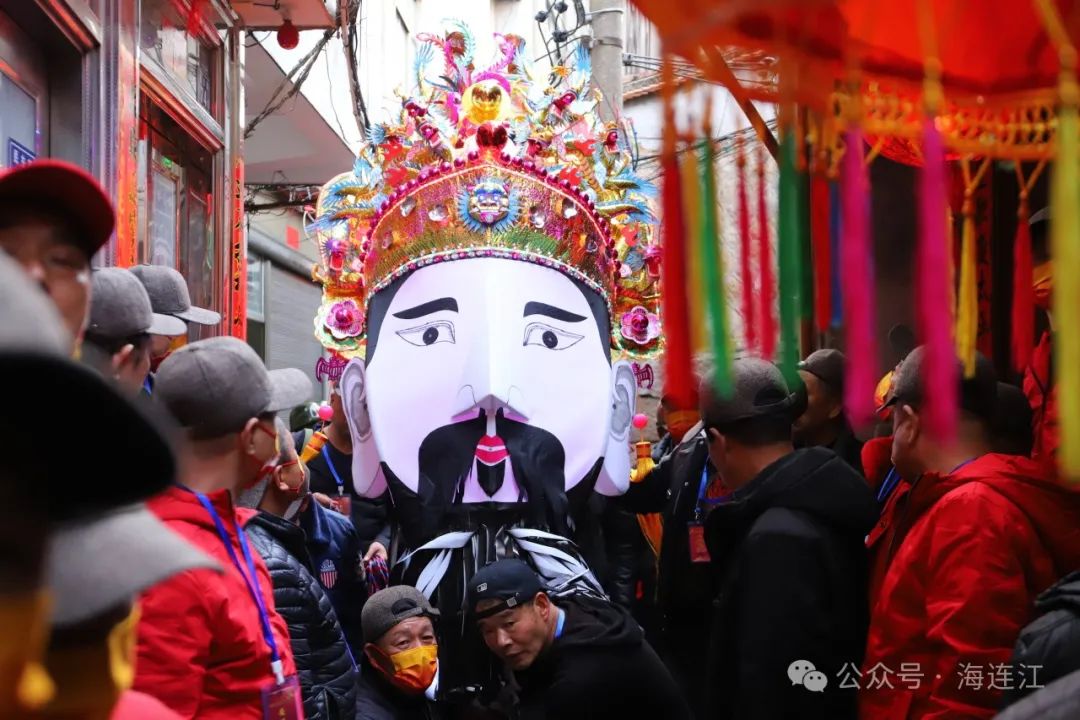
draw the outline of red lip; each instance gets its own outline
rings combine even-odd
[[[509,454],[502,439],[496,436],[483,436],[479,442],[476,451],[476,457],[481,463],[491,466],[495,465],[509,457]]]

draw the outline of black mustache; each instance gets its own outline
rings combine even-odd
[[[497,434],[505,443],[516,480],[525,496],[527,517],[534,527],[548,527],[557,532],[565,532],[568,503],[565,492],[565,450],[556,436],[546,430],[508,419],[501,409],[496,412],[495,423]],[[418,452],[419,474],[417,491],[421,501],[424,525],[436,526],[446,508],[460,502],[465,482],[476,461],[475,453],[480,440],[486,435],[487,414],[482,410],[477,418],[440,427],[432,431],[422,442]],[[504,473],[497,467],[483,469],[478,477],[486,482],[485,491],[492,495],[501,484]]]

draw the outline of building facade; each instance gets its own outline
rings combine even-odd
[[[193,303],[222,312],[221,327],[193,330],[194,334],[244,333],[243,230],[237,198],[244,179],[241,150],[243,34],[242,21],[228,2],[217,0],[174,0],[0,0],[0,142],[4,143],[0,166],[8,167],[41,157],[61,158],[83,166],[97,177],[115,200],[118,219],[116,234],[96,263],[125,266],[146,262],[175,266],[187,278]]]

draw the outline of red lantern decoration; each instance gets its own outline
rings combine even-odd
[[[298,46],[299,38],[299,31],[289,19],[285,19],[283,23],[279,28],[276,35],[277,41],[280,47],[287,50],[293,49]]]

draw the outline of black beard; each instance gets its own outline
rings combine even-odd
[[[447,530],[444,518],[451,507],[469,505],[479,509],[487,503],[462,503],[465,483],[474,466],[482,489],[489,495],[495,495],[505,479],[505,461],[488,467],[476,459],[476,449],[487,428],[486,413],[482,410],[477,418],[436,428],[423,439],[418,452],[417,507],[409,513],[400,501],[395,500],[398,512],[412,517],[399,519],[413,546]],[[516,480],[521,491],[520,516],[529,527],[548,530],[566,536],[572,534],[568,518],[570,506],[565,489],[565,450],[556,436],[546,430],[508,419],[500,409],[496,415],[496,432],[505,443]],[[395,494],[411,495],[385,463],[382,468]],[[587,477],[582,479],[582,495],[590,491],[601,463],[599,460]],[[509,508],[515,503],[498,503]]]

